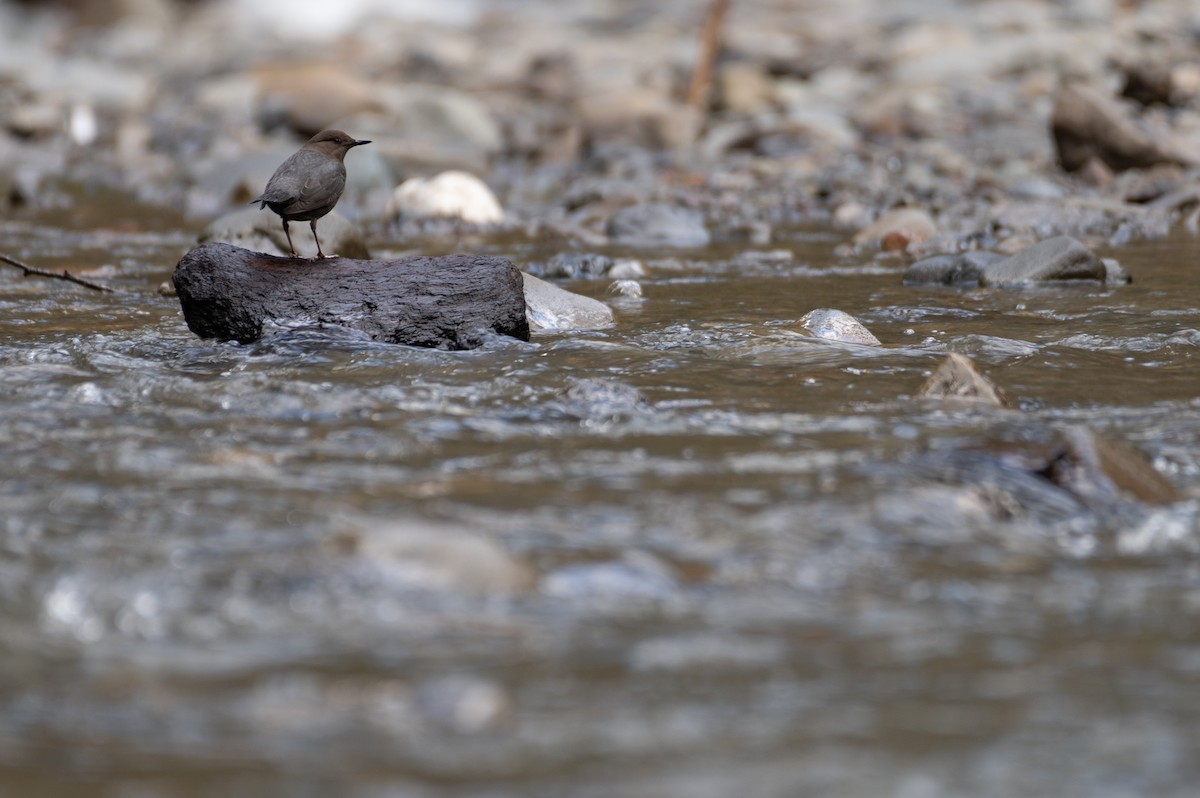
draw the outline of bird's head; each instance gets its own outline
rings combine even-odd
[[[307,142],[305,146],[314,149],[331,154],[341,159],[350,148],[371,143],[370,140],[357,140],[340,130],[325,130],[318,133]]]

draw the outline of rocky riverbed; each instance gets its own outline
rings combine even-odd
[[[1195,368],[1200,312],[1194,285],[1200,141],[1200,9],[1190,2],[731,1],[708,88],[695,82],[707,2],[337,2],[114,0],[0,3],[0,255],[114,289],[109,293],[0,266],[0,625],[0,796],[549,796],[1038,795],[1191,798],[1200,779],[1196,693],[1200,659],[1200,379]],[[239,345],[191,334],[169,283],[179,258],[202,239],[280,254],[279,218],[247,207],[277,165],[315,130],[330,125],[374,142],[348,157],[349,189],[321,230],[325,248],[362,261],[467,252],[520,266],[532,335],[482,337],[464,352],[393,345],[349,324],[267,324]]]

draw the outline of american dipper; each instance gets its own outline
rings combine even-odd
[[[260,209],[268,207],[281,217],[292,257],[298,257],[290,235],[289,221],[308,221],[317,245],[318,258],[325,258],[316,230],[316,221],[331,211],[339,200],[345,187],[346,172],[343,159],[350,148],[371,142],[367,140],[356,140],[340,130],[325,130],[315,135],[299,150],[284,161],[269,180],[264,192],[249,204],[260,203]]]

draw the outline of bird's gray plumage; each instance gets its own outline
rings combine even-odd
[[[292,256],[297,257],[290,235],[288,221],[309,221],[317,247],[319,257],[324,257],[316,231],[316,220],[326,215],[334,208],[344,191],[346,174],[343,158],[350,148],[371,142],[354,139],[341,131],[329,130],[317,134],[299,150],[284,161],[270,179],[263,193],[250,204],[258,203],[260,208],[269,208],[281,218]]]

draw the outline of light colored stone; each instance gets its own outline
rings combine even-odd
[[[855,235],[853,242],[856,247],[871,246],[879,246],[888,250],[905,250],[911,244],[926,241],[935,237],[938,233],[937,225],[929,214],[922,209],[905,207],[891,210]]]
[[[612,310],[602,302],[567,291],[526,273],[522,273],[528,320],[533,331],[548,331],[600,329],[611,325],[614,321]]]
[[[494,224],[503,221],[504,213],[496,196],[482,180],[466,172],[451,169],[428,179],[417,177],[408,179],[396,188],[388,205],[387,212],[389,216],[436,217],[456,218],[474,224]]]
[[[447,590],[474,593],[509,593],[531,588],[534,580],[529,568],[489,538],[453,527],[409,521],[365,529],[351,536],[349,542],[355,554],[390,579],[418,589]]]
[[[815,309],[804,316],[799,322],[799,326],[816,337],[828,340],[871,346],[878,346],[882,344],[864,325],[851,315],[837,309]]]

